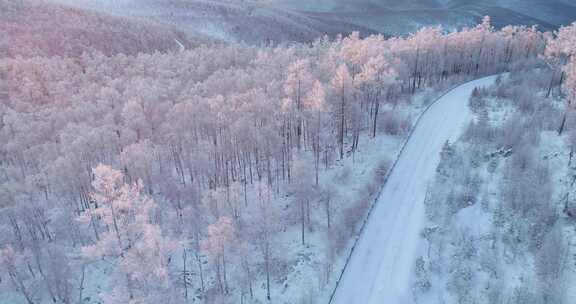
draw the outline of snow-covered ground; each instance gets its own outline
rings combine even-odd
[[[460,138],[444,147],[434,181],[429,185],[425,205],[427,219],[421,236],[423,244],[418,255],[411,286],[418,303],[573,303],[573,258],[574,222],[564,211],[567,193],[572,187],[573,174],[570,167],[570,140],[567,135],[557,133],[564,109],[564,102],[561,97],[546,94],[548,75],[534,70],[529,76],[513,71],[470,100],[473,117]]]
[[[464,125],[470,118],[468,107],[468,100],[474,88],[491,85],[495,80],[495,75],[464,84],[452,90],[442,97],[425,112],[419,121],[401,153],[392,171],[353,251],[336,290],[332,303],[344,304],[355,303],[412,303],[411,285],[412,267],[420,245],[420,231],[425,218],[424,211],[424,200],[429,182],[434,176],[443,144],[448,140],[455,140],[461,133]]]

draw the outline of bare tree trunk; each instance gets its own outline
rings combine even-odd
[[[372,137],[374,138],[376,137],[377,127],[377,120],[379,112],[380,103],[378,99],[376,99],[375,103],[375,107],[373,115],[373,122]]]
[[[224,288],[224,284],[222,278],[222,273],[220,263],[220,259],[221,258],[217,257],[215,262],[216,270],[216,275],[218,286],[219,289],[221,294],[224,294],[225,290]]]
[[[331,198],[328,194],[328,196],[325,201],[325,207],[327,222],[327,226],[329,230],[331,227]]]
[[[229,292],[228,284],[227,280],[227,276],[226,265],[225,253],[223,251],[222,256],[222,269],[223,273],[224,289],[225,294],[228,294]]]
[[[565,111],[563,117],[563,118],[560,126],[558,130],[558,135],[562,135],[563,132],[565,127],[567,117],[567,113]]]
[[[551,94],[553,86],[554,86],[555,73],[553,70],[552,74],[549,84],[547,92],[546,97],[549,98]]]
[[[205,288],[204,277],[203,273],[202,262],[199,254],[196,250],[195,255],[195,256],[198,268],[200,280],[201,282],[201,290],[204,294]]]
[[[118,243],[121,257],[124,257],[124,250],[120,234],[119,229],[117,222],[116,214],[115,209],[113,204],[110,204],[112,215],[113,221],[113,225],[115,233]]]
[[[187,276],[188,278],[187,263],[187,252],[186,248],[183,248],[183,266],[182,277],[184,288],[184,297],[187,302],[188,299],[188,281]]]
[[[310,201],[307,197],[306,202],[306,221],[309,229],[310,229],[311,223],[311,214]]]
[[[267,299],[268,300],[270,301],[271,299],[270,288],[270,265],[269,246],[270,245],[266,244],[265,262],[266,281]]]
[[[417,48],[416,52],[415,65],[412,77],[413,78],[412,82],[412,86],[411,91],[414,95],[416,88],[417,77],[419,65],[419,48]]]
[[[305,213],[304,200],[302,199],[300,199],[300,206],[301,224],[301,241],[302,245],[305,245]]]
[[[319,179],[320,153],[320,142],[321,122],[321,113],[322,112],[318,111],[317,124],[316,137],[315,166],[315,183],[317,187],[319,183]]]
[[[79,291],[79,297],[78,302],[79,304],[83,303],[83,295],[85,276],[85,265],[82,265],[82,270],[80,282]]]
[[[129,295],[129,299],[131,300],[134,299],[133,287],[132,280],[130,276],[131,275],[126,274],[127,283],[127,287]]]
[[[341,118],[340,125],[339,135],[340,153],[340,159],[344,159],[344,136],[345,116],[345,102],[344,87],[342,87],[342,93],[341,91],[342,96],[340,114],[340,120]]]
[[[562,71],[560,77],[558,84],[559,82],[559,94],[560,94],[562,89],[562,85],[564,81],[565,74],[564,71]]]
[[[8,269],[8,273],[11,280],[13,284],[16,288],[25,298],[28,304],[34,304],[34,302],[31,295],[25,286],[23,280],[16,271],[15,267],[11,267],[11,269]]]

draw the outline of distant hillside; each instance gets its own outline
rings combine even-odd
[[[49,4],[37,1],[0,0],[0,55],[29,57],[38,56],[77,56],[86,51],[95,50],[107,55],[122,53],[126,54],[147,53],[158,51],[176,50],[180,48],[180,43],[186,47],[190,47],[205,40],[193,41],[184,34],[166,26],[135,18],[124,18],[114,17],[92,11],[83,10],[55,4]]]
[[[77,0],[49,0],[89,8],[120,16],[128,16],[145,18],[174,26],[191,35],[204,35],[220,41],[237,42],[242,42],[250,44],[259,44],[273,42],[308,42],[324,35],[335,36],[339,34],[347,34],[356,31],[366,34],[377,33],[372,29],[340,19],[321,16],[313,16],[306,12],[277,6],[274,0],[174,0]]]
[[[576,20],[576,5],[573,0],[370,0],[164,0],[49,0],[81,6],[85,6],[121,16],[141,17],[175,26],[192,35],[199,33],[210,38],[232,42],[245,42],[251,44],[259,44],[271,41],[278,42],[311,41],[325,34],[332,36],[358,31],[365,35],[378,32],[389,35],[402,35],[414,32],[424,26],[442,25],[446,29],[453,30],[475,25],[486,15],[491,16],[493,24],[498,28],[509,24],[520,25],[538,25],[541,30],[553,30],[562,25],[567,25]]]
[[[511,24],[520,25],[536,25],[545,30],[552,30],[561,25],[567,25],[576,20],[576,2],[572,0],[422,0],[321,0],[314,1],[300,0],[273,0],[274,4],[287,10],[293,10],[304,11],[309,14],[314,14],[328,19],[339,20],[365,27],[382,32],[393,34],[404,34],[415,31],[423,26],[436,25],[442,25],[446,28],[452,29],[475,24],[485,15],[491,15],[494,26],[499,27]]]

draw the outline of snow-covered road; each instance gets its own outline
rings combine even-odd
[[[443,144],[448,140],[453,141],[461,134],[466,123],[471,118],[468,106],[468,100],[474,88],[492,84],[497,76],[491,76],[464,84],[450,91],[430,107],[422,116],[403,150],[384,187],[359,240],[337,288],[332,303],[337,304],[400,304],[413,303],[411,283],[413,265],[419,251],[420,241],[420,232],[425,219],[424,208],[424,201],[427,185],[434,176]]]

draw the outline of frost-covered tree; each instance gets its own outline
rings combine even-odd
[[[258,211],[257,215],[259,219],[254,228],[254,233],[258,236],[257,241],[257,246],[261,255],[265,276],[266,296],[267,300],[271,300],[271,289],[273,270],[274,251],[275,251],[274,245],[275,241],[273,237],[278,225],[278,217],[272,205],[272,191],[264,182],[258,182],[255,189],[257,193]]]
[[[317,80],[314,83],[313,87],[305,97],[303,102],[305,107],[312,116],[308,122],[309,125],[315,125],[311,127],[312,131],[310,132],[312,136],[314,154],[315,160],[314,164],[315,168],[315,183],[318,187],[319,181],[320,158],[322,147],[321,137],[322,129],[322,114],[327,110],[326,97],[326,93],[324,87],[321,82]]]
[[[99,221],[101,225],[108,227],[100,233],[100,237],[92,244],[82,248],[83,255],[90,258],[115,258],[119,260],[116,271],[125,275],[126,284],[119,284],[108,294],[102,296],[107,303],[124,303],[129,300],[149,303],[153,299],[160,299],[162,295],[161,291],[168,287],[168,263],[170,252],[174,249],[174,244],[163,236],[160,227],[152,221],[155,204],[150,198],[142,194],[143,185],[141,181],[131,184],[124,183],[122,172],[105,165],[98,165],[93,171],[94,176],[92,197],[94,206],[79,217],[80,221],[86,223],[93,221]]]
[[[227,263],[229,258],[228,255],[231,251],[229,247],[232,247],[235,237],[232,219],[228,217],[220,217],[217,222],[208,226],[208,234],[206,239],[202,241],[201,246],[202,248],[207,254],[215,265],[216,276],[220,293],[229,293]]]
[[[346,130],[347,111],[349,106],[348,101],[352,93],[353,87],[352,78],[346,65],[340,65],[337,69],[335,74],[331,81],[331,84],[334,92],[335,100],[334,107],[336,108],[335,115],[338,120],[337,129],[340,159],[344,159],[344,149]]]
[[[32,292],[31,287],[26,285],[25,272],[18,268],[18,258],[14,250],[11,246],[7,246],[0,250],[0,264],[7,274],[11,284],[13,285],[15,291],[21,294],[28,304],[33,304],[37,302]]]
[[[292,184],[291,189],[294,193],[294,204],[297,208],[299,212],[294,212],[298,215],[300,222],[300,239],[302,245],[306,245],[306,230],[310,229],[311,221],[311,197],[313,197],[313,191],[315,191],[312,180],[313,178],[303,160],[298,159],[294,163]]]
[[[547,43],[545,55],[546,57],[553,67],[560,70],[560,78],[558,82],[563,88],[567,96],[567,108],[571,110],[574,106],[573,103],[576,99],[576,27],[576,23],[572,24],[572,25],[560,28],[553,36],[549,36]],[[564,129],[566,120],[566,116],[565,114],[559,130],[560,134]],[[554,82],[554,77],[550,84],[547,95],[549,96]]]

